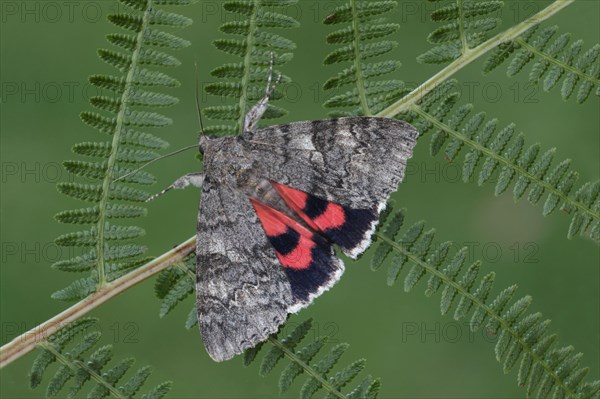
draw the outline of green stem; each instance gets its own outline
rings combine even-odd
[[[195,250],[196,238],[192,237],[183,243],[128,274],[108,283],[100,289],[52,318],[17,337],[0,348],[0,369],[31,351],[41,342],[67,324],[83,316],[104,303],[139,283],[158,273],[174,263],[179,261],[187,256]]]
[[[458,19],[459,35],[461,42],[461,46],[462,50],[461,53],[464,54],[468,49],[467,43],[464,22],[465,24],[464,17],[463,0],[459,0],[457,1],[458,11]]]
[[[248,32],[245,40],[246,44],[246,51],[243,62],[244,70],[241,82],[241,93],[239,101],[239,113],[238,126],[241,135],[245,122],[246,109],[248,102],[248,91],[252,62],[252,51],[254,47],[254,38],[256,27],[256,19],[257,11],[260,6],[259,1],[254,0],[252,13],[250,17]]]
[[[367,97],[365,87],[365,81],[362,73],[359,28],[359,20],[356,8],[356,0],[351,0],[353,27],[353,33],[354,37],[353,42],[355,75],[357,80],[356,85],[361,106],[364,115],[369,116],[371,115],[367,100]]]
[[[525,177],[537,185],[544,187],[544,189],[559,197],[564,202],[577,208],[580,212],[589,216],[600,221],[600,213],[595,211],[590,207],[566,195],[554,186],[548,183],[545,179],[541,179],[531,173],[526,169],[512,162],[508,159],[498,154],[479,143],[466,137],[462,134],[440,121],[425,111],[417,105],[413,105],[410,109],[419,115],[447,133],[454,138],[461,141],[476,150],[512,169],[517,173]]]
[[[97,223],[97,242],[96,246],[98,282],[98,289],[104,287],[107,283],[104,254],[105,245],[106,209],[108,205],[111,186],[113,179],[113,169],[116,163],[119,147],[120,149],[121,134],[125,121],[126,113],[128,109],[129,98],[135,75],[137,69],[145,34],[149,24],[153,0],[147,0],[146,7],[142,17],[142,26],[136,38],[136,46],[133,52],[129,69],[126,77],[119,111],[116,118],[116,123],[111,145],[111,152],[107,161],[107,167],[102,186],[102,195],[98,205],[99,207],[99,215]]]
[[[453,288],[463,296],[468,298],[474,305],[482,309],[487,313],[489,317],[497,321],[505,330],[509,332],[512,336],[532,358],[537,363],[541,365],[545,370],[556,382],[566,394],[569,397],[577,398],[579,397],[556,373],[550,365],[531,348],[511,325],[491,308],[477,297],[463,287],[463,286],[449,278],[441,271],[433,267],[411,252],[393,240],[380,233],[376,233],[376,235],[405,256],[412,262],[421,267],[429,273],[437,277],[444,282],[444,284]]]
[[[560,60],[555,58],[548,54],[536,48],[521,38],[517,38],[515,41],[521,46],[525,48],[539,57],[544,59],[550,63],[554,64],[565,70],[573,73],[577,75],[581,78],[585,80],[589,81],[595,85],[600,85],[600,80],[580,70],[575,67],[565,63]]]
[[[173,266],[177,267],[180,270],[190,278],[191,278],[194,283],[196,280],[196,275],[188,268],[184,262],[176,262]]]
[[[86,371],[90,376],[93,379],[99,384],[105,387],[115,398],[122,399],[126,398],[121,392],[110,383],[83,362],[76,360],[72,361],[66,357],[61,353],[55,349],[53,345],[52,345],[47,342],[42,342],[38,344],[38,346],[50,352],[63,364],[75,371],[82,369]]]
[[[513,40],[535,25],[549,18],[576,0],[557,0],[531,17],[499,34],[476,47],[472,49],[467,49],[462,55],[404,97],[377,114],[377,116],[391,118],[402,112],[407,110],[421,99],[438,85],[456,73],[461,69],[491,50],[497,47],[500,43]]]
[[[325,379],[316,371],[307,364],[301,359],[292,351],[287,348],[283,344],[273,337],[269,337],[269,341],[275,346],[281,350],[289,359],[303,368],[306,373],[318,381],[324,388],[335,396],[341,399],[348,399],[343,393],[338,390]]]

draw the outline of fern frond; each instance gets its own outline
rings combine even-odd
[[[171,119],[151,109],[175,105],[177,98],[155,90],[161,87],[173,87],[179,85],[175,79],[161,72],[141,66],[178,66],[180,61],[162,50],[176,50],[189,46],[188,41],[163,30],[163,26],[181,28],[191,24],[190,18],[160,9],[161,4],[185,5],[189,0],[120,0],[126,7],[125,12],[109,15],[108,19],[115,25],[133,33],[114,33],[107,36],[108,41],[121,50],[101,49],[97,52],[100,58],[116,68],[121,74],[116,76],[96,75],[89,77],[92,85],[113,91],[115,96],[94,96],[89,101],[99,112],[82,111],[81,118],[85,124],[111,137],[109,142],[83,142],[73,146],[73,153],[90,158],[86,160],[70,160],[63,163],[66,169],[87,182],[59,183],[57,187],[61,193],[77,199],[93,203],[91,207],[64,211],[57,214],[56,219],[63,223],[87,225],[87,229],[64,234],[56,239],[57,245],[94,247],[93,251],[82,258],[56,262],[55,269],[76,272],[92,272],[89,277],[80,278],[64,289],[54,293],[52,297],[67,300],[80,299],[140,264],[145,247],[135,245],[128,242],[144,234],[143,230],[135,226],[109,224],[107,220],[136,218],[146,214],[145,208],[127,203],[140,203],[148,198],[149,194],[135,186],[153,184],[155,180],[150,173],[143,171],[132,172],[135,168],[129,164],[146,162],[154,159],[159,155],[153,150],[167,148],[167,142],[149,133],[136,130],[140,127],[160,127],[172,123]],[[118,183],[113,181],[125,175]],[[145,87],[154,87],[151,92]]]
[[[500,129],[496,119],[491,119],[486,122],[484,113],[473,114],[473,104],[456,105],[460,94],[454,90],[456,81],[449,81],[441,85],[440,90],[430,94],[400,117],[412,123],[423,134],[434,129],[430,146],[430,153],[434,156],[445,148],[444,155],[448,161],[457,161],[462,148],[467,147],[462,167],[462,179],[466,182],[476,180],[478,185],[484,185],[496,172],[495,195],[501,195],[513,183],[513,197],[516,201],[527,194],[527,200],[533,204],[539,203],[546,193],[542,211],[545,217],[559,208],[572,216],[568,234],[569,238],[579,235],[586,235],[600,243],[600,180],[585,183],[573,193],[575,183],[580,175],[571,169],[571,160],[567,159],[559,162],[555,162],[555,149],[541,151],[539,144],[525,145],[523,133],[516,134],[513,123]]]
[[[367,60],[384,55],[391,51],[399,44],[395,41],[383,39],[395,33],[399,28],[398,24],[388,22],[382,15],[392,10],[398,4],[394,1],[360,1],[352,0],[347,3],[337,7],[325,18],[324,23],[330,25],[348,23],[350,24],[327,35],[327,43],[340,46],[327,55],[324,61],[326,65],[342,63],[350,64],[335,76],[327,80],[323,86],[325,90],[341,89],[350,85],[355,86],[345,93],[330,97],[324,104],[325,108],[344,109],[330,112],[331,116],[350,115],[372,115],[388,106],[394,100],[406,93],[406,88],[404,82],[397,80],[376,81],[374,78],[395,72],[402,65],[397,61],[385,61],[367,62]]]
[[[563,99],[567,100],[575,93],[576,103],[584,103],[594,90],[596,96],[600,95],[600,44],[597,43],[583,53],[583,41],[579,40],[572,42],[570,33],[564,33],[557,37],[558,26],[547,27],[537,33],[537,25],[523,35],[511,41],[503,43],[491,53],[484,65],[484,73],[488,73],[499,66],[511,57],[507,70],[507,74],[510,78],[521,72],[529,63],[533,62],[529,75],[529,82],[533,84],[542,84],[543,89],[548,92],[562,80],[560,92]]]
[[[361,359],[350,364],[333,373],[331,372],[349,346],[346,342],[336,345],[328,351],[322,352],[326,344],[327,337],[320,337],[297,350],[312,327],[312,320],[308,319],[297,326],[283,339],[279,339],[274,336],[270,337],[269,341],[272,345],[262,359],[259,373],[263,376],[269,374],[281,360],[287,357],[289,361],[281,373],[279,381],[279,389],[281,394],[287,393],[291,386],[304,372],[308,375],[300,390],[300,397],[304,399],[312,398],[320,390],[326,391],[325,398],[376,398],[379,390],[379,380],[375,380],[370,376],[364,377],[361,381],[352,391],[347,394],[342,393],[342,389],[352,382],[364,368],[366,361]],[[247,350],[244,355],[244,364],[249,365],[254,361],[264,344]],[[324,353],[314,365],[308,365],[320,353]]]
[[[249,108],[264,95],[266,82],[269,74],[268,68],[273,52],[273,66],[280,66],[291,60],[296,44],[284,36],[264,29],[286,29],[298,27],[299,23],[294,19],[277,11],[283,7],[295,4],[297,0],[276,1],[242,0],[223,2],[224,10],[238,15],[234,21],[224,23],[220,28],[223,33],[236,36],[214,40],[213,45],[222,52],[241,58],[240,62],[225,64],[214,69],[210,75],[220,79],[203,87],[208,94],[237,100],[235,104],[206,107],[203,111],[208,119],[226,121],[230,124],[207,126],[206,133],[221,135],[239,134],[243,128],[244,118]],[[262,119],[277,119],[287,114],[287,110],[273,105],[271,101]],[[290,82],[290,78],[281,74],[277,68],[273,72],[275,77],[282,75],[280,83]],[[277,100],[283,97],[281,90],[275,90],[270,100]]]
[[[99,163],[97,162],[89,162],[73,160],[63,162],[63,165],[68,172],[81,177],[84,177],[95,180],[100,179],[106,172],[107,166],[106,162]],[[113,172],[116,178],[121,178],[121,181],[125,183],[136,183],[145,185],[149,185],[155,183],[155,179],[153,175],[145,171],[132,169],[119,166],[115,166]]]
[[[87,355],[99,342],[102,334],[97,329],[97,319],[91,318],[82,318],[67,325],[52,335],[38,343],[39,353],[33,363],[29,378],[31,389],[39,386],[48,367],[57,361],[60,365],[48,382],[46,392],[48,398],[57,397],[70,383],[70,388],[66,394],[67,399],[77,397],[86,384],[91,387],[86,397],[92,399],[102,399],[111,396],[119,398],[132,397],[141,387],[150,373],[150,368],[146,366],[138,369],[125,383],[121,382],[136,361],[132,358],[127,358],[120,361],[111,366],[107,366],[112,358],[112,345],[101,346]],[[169,392],[171,382],[164,382],[142,396],[161,399]]]
[[[162,302],[159,313],[161,318],[171,312],[176,306],[195,292],[196,272],[196,259],[195,254],[191,254],[180,262],[172,266],[160,273],[155,283],[155,293]],[[196,316],[196,308],[194,303],[191,312],[195,317],[189,317],[185,324],[186,328],[190,329],[197,323]]]
[[[578,366],[582,354],[573,354],[573,347],[555,348],[556,336],[547,332],[549,322],[539,313],[528,313],[532,299],[528,295],[515,300],[516,286],[511,286],[492,296],[495,274],[491,272],[479,277],[481,263],[477,261],[467,267],[466,256],[469,248],[462,248],[451,257],[448,249],[452,244],[447,242],[440,245],[431,245],[435,234],[433,229],[425,231],[423,222],[418,222],[407,228],[405,233],[399,237],[398,220],[404,220],[404,210],[400,210],[381,222],[384,227],[377,235],[374,253],[380,256],[371,258],[376,270],[385,260],[390,259],[390,270],[395,268],[395,259],[402,259],[401,264],[412,266],[404,279],[404,291],[411,291],[425,275],[430,275],[425,293],[428,297],[443,287],[440,302],[441,314],[447,314],[454,308],[453,318],[458,321],[466,318],[471,314],[469,326],[473,332],[484,326],[489,333],[499,336],[494,349],[496,358],[503,366],[506,374],[521,360],[518,381],[521,387],[527,386],[528,395],[544,399],[551,393],[556,397],[584,398],[590,386],[599,386],[599,381],[584,383],[583,379],[589,369]],[[393,271],[394,279],[388,278],[388,284],[394,285],[400,269]]]
[[[455,60],[467,51],[482,43],[489,38],[489,32],[493,31],[500,23],[500,19],[495,16],[504,5],[503,1],[495,0],[453,0],[448,2],[440,2],[440,7],[431,12],[431,20],[443,24],[429,34],[428,41],[436,46],[417,57],[417,61],[423,63],[445,63]]]
[[[95,266],[96,260],[96,252],[92,250],[87,253],[70,259],[59,261],[52,265],[53,268],[68,272],[77,271],[86,271],[90,270]],[[125,244],[127,245],[108,247],[105,253],[105,259],[108,261],[123,260],[129,260],[145,253],[147,247],[133,244]]]

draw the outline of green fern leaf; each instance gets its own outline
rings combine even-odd
[[[282,35],[264,30],[270,28],[293,28],[300,25],[296,20],[279,12],[279,8],[291,4],[295,4],[295,1],[274,2],[264,3],[245,0],[224,2],[223,9],[241,16],[234,21],[224,23],[220,29],[223,33],[240,36],[243,38],[229,38],[217,39],[213,43],[216,48],[228,54],[242,58],[243,62],[223,64],[210,73],[221,80],[205,85],[204,89],[208,94],[237,100],[235,104],[208,107],[203,111],[208,119],[228,121],[231,125],[213,125],[206,128],[205,133],[221,135],[239,134],[243,126],[243,119],[250,106],[264,95],[264,89],[268,75],[268,67],[272,59],[274,65],[280,66],[292,59],[292,52],[296,47],[295,43]],[[276,119],[288,114],[285,109],[270,105],[263,119]],[[271,95],[271,100],[278,100],[284,96],[277,90]],[[281,78],[281,82],[290,82],[289,76]],[[274,76],[280,76],[281,72],[275,69]]]
[[[360,359],[338,372],[330,378],[330,383],[338,390],[344,387],[354,379],[365,367],[366,363],[366,359]],[[335,398],[334,394],[330,392],[324,397],[327,399],[331,399]]]
[[[325,18],[324,23],[328,25],[350,22],[352,22],[356,17],[361,23],[375,16],[387,13],[397,6],[396,1],[357,1],[354,8],[352,4],[346,4],[336,8]]]
[[[282,394],[288,391],[291,385],[295,380],[303,371],[302,367],[298,363],[290,362],[282,372],[279,381],[279,392]],[[304,363],[308,364],[324,346],[327,340],[327,337],[321,337],[300,350],[301,351],[296,352],[297,357]]]
[[[375,398],[379,389],[379,380],[374,380],[369,376],[365,378],[347,395],[342,393],[342,389],[350,383],[364,369],[365,363],[364,359],[356,361],[330,376],[328,375],[339,360],[348,347],[347,343],[338,344],[325,353],[317,363],[311,366],[309,362],[321,352],[327,341],[327,337],[317,337],[307,345],[295,351],[295,347],[302,344],[313,322],[309,319],[297,325],[287,337],[280,341],[272,335],[269,339],[272,344],[262,361],[259,372],[263,376],[271,372],[277,363],[285,357],[289,358],[289,363],[284,367],[279,379],[279,389],[282,394],[288,391],[294,381],[304,372],[308,375],[300,391],[300,398],[310,398],[321,389],[325,390],[325,398],[335,397],[362,398],[366,397]],[[263,344],[259,344],[257,347],[246,350],[244,354],[244,365],[248,366],[255,359]]]
[[[147,366],[140,369],[122,386],[118,387],[116,385],[133,365],[135,359],[129,358],[124,359],[111,366],[107,366],[112,358],[112,347],[108,345],[101,346],[86,357],[86,353],[93,349],[100,342],[101,336],[100,331],[89,331],[98,327],[98,319],[88,318],[82,318],[66,325],[50,336],[39,341],[37,345],[40,351],[39,355],[34,361],[30,375],[30,384],[33,389],[41,383],[43,374],[49,365],[58,361],[60,365],[48,383],[46,397],[57,397],[64,389],[68,388],[65,396],[69,398],[77,397],[85,385],[93,386],[86,397],[96,399],[106,398],[110,395],[118,397],[132,397],[143,384],[149,375],[150,370]],[[162,383],[151,392],[155,395],[150,397],[162,398],[168,391],[171,383]],[[69,348],[68,347],[73,341],[77,342]]]
[[[128,358],[122,360],[116,365],[111,368],[102,375],[110,384],[117,384],[118,382],[134,363],[136,361],[132,358]],[[110,390],[105,386],[100,385],[96,385],[93,390],[89,392],[88,397],[90,399],[94,398],[98,399],[102,398],[106,398],[110,394]]]
[[[191,329],[198,324],[198,318],[197,311],[196,307],[193,307],[188,314],[188,315],[185,322],[185,328],[189,330],[190,329]]]
[[[412,251],[419,259],[423,260],[429,251],[435,235],[435,229],[431,229],[423,234],[419,239],[412,247]],[[408,292],[417,284],[425,272],[421,266],[417,264],[413,264],[404,281],[404,290]]]
[[[441,314],[448,313],[458,297],[459,301],[454,313],[455,320],[463,319],[471,313],[471,330],[475,331],[487,320],[486,326],[489,334],[499,335],[495,347],[495,355],[506,373],[521,359],[517,380],[521,387],[527,386],[529,396],[536,392],[536,397],[546,397],[552,392],[560,397],[577,397],[578,392],[586,391],[595,386],[595,382],[584,383],[583,378],[587,371],[579,366],[580,354],[573,354],[573,347],[551,349],[556,340],[556,335],[548,334],[549,320],[544,320],[540,313],[526,313],[532,301],[529,295],[512,302],[516,289],[514,285],[503,290],[489,303],[488,299],[495,279],[495,273],[489,273],[479,279],[480,262],[476,261],[458,278],[466,259],[467,248],[463,248],[456,253],[450,261],[446,262],[447,252],[439,249],[449,247],[451,243],[438,246],[402,245],[384,233],[378,232],[379,240],[376,246],[385,246],[390,245],[395,253],[419,266],[420,270],[431,275],[425,292],[429,296],[443,286],[440,302]],[[422,230],[422,221],[408,228],[408,233],[417,226]],[[413,281],[414,268],[407,275],[407,281]],[[394,219],[387,216],[383,223]],[[443,268],[439,268],[442,263],[447,265]],[[395,267],[392,261],[389,268]]]
[[[600,91],[600,44],[596,44],[583,54],[579,55],[583,48],[583,41],[578,40],[569,45],[571,38],[570,33],[565,33],[552,40],[559,27],[553,26],[541,30],[535,35],[536,29],[530,29],[523,35],[512,41],[504,43],[494,50],[483,66],[485,74],[497,67],[512,56],[507,71],[508,76],[514,76],[521,72],[528,63],[536,59],[529,73],[529,83],[534,84],[542,82],[543,91],[549,91],[562,80],[561,95],[564,100],[570,98],[574,92],[577,92],[576,103],[582,103],[586,101],[593,90]]]
[[[188,297],[194,292],[196,280],[196,261],[195,254],[191,254],[180,262],[163,271],[159,276],[156,281],[154,289],[158,298],[162,300],[161,306],[159,312],[161,318],[172,311],[176,306]],[[191,328],[196,322],[195,309],[188,317],[185,323],[186,327]]]
[[[170,289],[168,293],[164,298],[160,309],[159,316],[162,318],[174,308],[176,304],[184,299],[194,292],[195,286],[195,282],[187,278],[182,278],[172,287]]]
[[[328,25],[346,23],[350,24],[329,34],[327,38],[327,43],[339,46],[328,54],[323,63],[329,65],[344,63],[351,63],[335,76],[327,80],[323,86],[325,90],[330,90],[353,84],[353,89],[343,94],[333,96],[325,101],[324,107],[336,109],[330,112],[330,116],[355,115],[368,115],[378,112],[406,93],[405,82],[395,80],[379,81],[372,79],[395,72],[400,66],[400,62],[388,60],[372,62],[365,62],[371,58],[379,57],[392,51],[397,45],[397,41],[384,39],[397,32],[399,25],[387,22],[385,18],[374,18],[394,8],[398,4],[394,1],[376,1],[372,2],[352,1],[337,7],[325,18],[324,23]]]
[[[424,222],[419,222],[411,226],[398,242],[401,245],[409,249],[421,235],[423,231],[424,227]],[[403,255],[396,254],[392,260],[392,264],[388,270],[388,276],[387,280],[388,286],[394,285],[404,265],[408,259],[407,257]]]
[[[119,390],[127,397],[131,397],[135,395],[150,376],[152,372],[151,366],[144,366],[136,371],[136,373],[132,376],[121,386]]]
[[[485,114],[478,113],[469,118],[472,106],[468,104],[458,105],[459,92],[452,87],[457,83],[451,80],[441,85],[439,89],[428,94],[416,105],[412,107],[412,114],[404,114],[423,135],[435,127],[429,151],[434,154],[445,148],[444,152],[447,158],[455,160],[464,147],[468,148],[462,166],[462,178],[466,183],[473,178],[481,161],[483,161],[477,180],[479,186],[488,181],[501,164],[494,192],[499,195],[508,189],[511,183],[515,182],[513,189],[513,198],[518,201],[529,189],[528,201],[536,205],[546,195],[542,212],[546,216],[559,207],[567,213],[573,213],[567,236],[570,238],[577,234],[586,235],[596,241],[600,241],[600,201],[596,202],[600,195],[600,181],[584,183],[573,195],[571,192],[578,177],[577,172],[571,170],[571,160],[564,160],[554,164],[555,148],[540,153],[541,146],[537,143],[526,147],[523,134],[514,135],[515,125],[510,124],[496,133],[498,122],[495,118],[485,122]]]
[[[56,217],[59,222],[88,225],[89,229],[65,234],[55,240],[59,246],[88,246],[96,249],[83,258],[56,263],[54,268],[66,271],[89,271],[91,276],[76,281],[65,289],[56,292],[53,297],[63,299],[76,299],[95,291],[112,279],[117,278],[148,259],[141,257],[144,247],[127,243],[145,233],[140,227],[108,225],[107,220],[119,218],[124,220],[146,215],[144,207],[131,205],[126,202],[143,202],[149,197],[148,193],[134,186],[154,184],[154,176],[144,171],[135,171],[126,164],[147,162],[159,156],[152,150],[167,148],[167,142],[152,134],[137,130],[132,127],[160,127],[172,123],[171,119],[151,109],[177,104],[176,97],[156,91],[148,91],[143,87],[176,87],[179,83],[175,79],[159,71],[146,68],[180,65],[179,60],[162,50],[186,48],[190,43],[172,33],[164,31],[163,27],[181,28],[189,25],[192,20],[179,14],[162,10],[161,5],[187,5],[190,0],[121,0],[127,7],[124,12],[109,15],[108,19],[116,26],[135,33],[111,33],[106,37],[109,43],[118,47],[120,51],[109,49],[98,49],[99,57],[122,73],[115,75],[92,75],[89,80],[94,86],[114,92],[115,96],[94,96],[89,102],[103,113],[85,111],[81,113],[82,122],[111,137],[109,142],[87,142],[76,144],[73,148],[74,153],[92,158],[86,161],[74,160],[64,162],[65,168],[76,176],[97,181],[92,184],[78,182],[58,183],[58,191],[74,198],[94,203],[88,208],[69,210],[58,213]],[[107,246],[110,241],[126,241],[122,246]],[[134,251],[115,251],[110,248],[135,248]],[[123,177],[118,184],[112,180]]]
[[[298,343],[304,338],[312,326],[312,319],[308,319],[296,327],[285,339],[281,341],[282,345],[292,351]],[[260,367],[260,375],[264,376],[268,374],[283,357],[285,353],[280,348],[273,346],[264,357]]]
[[[172,383],[170,382],[163,382],[151,391],[141,396],[141,399],[162,399],[168,394],[172,387]]]
[[[328,373],[339,360],[350,345],[343,343],[337,345],[320,360],[313,368],[321,375]],[[300,392],[300,398],[305,399],[309,399],[321,388],[321,384],[314,378],[310,378],[303,385]]]
[[[452,61],[458,58],[467,50],[475,47],[488,39],[490,31],[494,30],[500,23],[500,19],[491,16],[502,9],[504,2],[495,0],[469,1],[453,1],[445,2],[439,7],[431,12],[431,20],[435,22],[443,22],[443,24],[430,33],[427,38],[430,43],[439,44],[417,57],[417,61],[421,63],[444,63]],[[497,54],[492,62],[498,62],[504,55]]]

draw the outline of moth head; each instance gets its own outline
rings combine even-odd
[[[210,137],[204,134],[201,134],[199,138],[199,142],[198,147],[200,154],[204,155],[207,145],[209,145],[208,142],[210,141]]]
[[[201,136],[199,142],[199,149],[203,156],[204,167],[235,170],[244,167],[245,155],[243,147],[238,136],[224,136],[220,137],[212,136]]]

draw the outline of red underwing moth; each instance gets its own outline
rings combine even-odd
[[[411,157],[418,133],[410,124],[393,119],[370,117],[354,117],[293,123],[257,129],[256,125],[266,109],[272,88],[270,75],[265,97],[247,113],[242,136],[218,137],[201,136],[199,146],[203,154],[204,172],[183,176],[168,188],[182,188],[190,184],[202,187],[197,227],[197,278],[196,289],[199,326],[207,352],[216,361],[224,361],[265,340],[284,323],[289,314],[297,312],[334,284],[344,272],[344,263],[336,256],[334,245],[350,258],[355,258],[367,248],[386,202],[403,178],[407,160]]]

